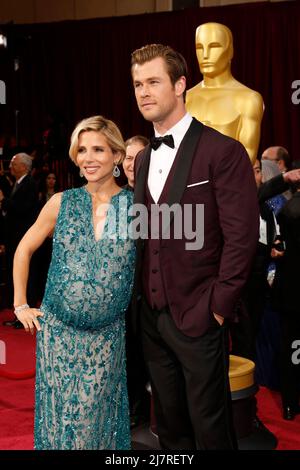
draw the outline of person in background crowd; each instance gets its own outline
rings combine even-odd
[[[131,421],[131,428],[149,420],[150,414],[150,398],[146,386],[149,379],[144,361],[140,342],[140,338],[135,336],[132,330],[131,313],[131,304],[127,313],[126,339],[127,353],[127,380]],[[135,159],[139,152],[145,148],[149,144],[149,140],[145,136],[137,135],[126,140],[125,144],[126,154],[123,163],[123,169],[129,183],[124,187],[129,190],[133,191],[134,187],[134,169]]]
[[[0,195],[0,202],[2,214],[4,218],[6,255],[8,276],[7,283],[8,299],[9,307],[12,307],[13,301],[13,282],[12,278],[13,264],[13,258],[17,247],[21,239],[37,217],[38,211],[38,196],[36,184],[30,174],[32,166],[32,160],[30,156],[25,153],[20,153],[13,156],[10,163],[10,172],[15,179],[15,183],[9,196],[5,197]],[[35,306],[37,301],[36,278],[36,258],[33,256],[29,275],[27,296],[32,305]],[[16,319],[15,320],[4,322],[6,326],[13,326],[16,328],[22,328],[22,324]]]
[[[279,170],[283,173],[292,169],[292,160],[288,152],[284,147],[278,146],[273,146],[268,148],[262,153],[262,160],[269,160],[275,162],[278,166]]]
[[[125,158],[123,162],[123,169],[128,181],[127,188],[133,190],[134,186],[134,169],[135,159],[137,155],[141,150],[145,148],[145,146],[149,144],[149,140],[145,137],[140,135],[136,135],[128,139],[125,143],[126,150],[126,154]]]
[[[278,167],[281,173],[285,174],[284,173],[292,169],[292,161],[291,157],[288,152],[284,147],[278,146],[273,146],[268,148],[263,152],[262,156],[262,160],[268,160],[274,162]],[[292,194],[290,190],[286,190],[282,195],[288,200],[290,199]]]
[[[280,363],[280,387],[283,410],[283,418],[287,420],[293,420],[295,416],[300,413],[299,401],[300,393],[300,372],[299,357],[300,335],[300,313],[299,288],[300,244],[300,181],[294,184],[294,190],[292,198],[290,199],[278,214],[278,220],[280,227],[282,236],[285,242],[285,252],[279,263],[274,283],[278,290],[279,303],[280,307],[281,332]],[[294,164],[300,169],[300,161]]]
[[[56,193],[58,192],[58,187],[56,175],[53,173],[48,173],[43,179],[40,184],[39,193],[39,198],[40,206],[43,207],[48,200]]]
[[[271,245],[268,244],[268,248],[272,248],[270,253],[272,258],[269,259],[267,267],[267,276],[268,288],[265,293],[264,300],[264,308],[257,337],[256,348],[256,364],[255,375],[258,383],[273,389],[279,389],[279,354],[280,330],[279,311],[274,300],[276,296],[276,290],[273,285],[277,267],[278,258],[283,255],[284,251],[279,252],[278,247],[278,255],[273,249],[274,244],[280,244],[282,238],[276,217],[281,208],[286,204],[287,200],[282,194],[277,194],[266,200],[265,205],[271,210],[270,215],[273,219],[272,230],[272,234]],[[275,161],[261,160],[262,184],[263,184],[281,175],[281,173]]]

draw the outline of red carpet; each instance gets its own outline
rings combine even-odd
[[[0,369],[0,376],[15,379],[21,379],[34,377],[35,373],[35,337],[28,333],[23,329],[19,329],[17,330],[9,326],[3,326],[3,321],[9,320],[13,320],[13,315],[9,310],[5,310],[0,315],[0,334],[1,346]]]
[[[33,450],[33,431],[34,409],[34,378],[21,380],[13,380],[0,377],[0,450]]]
[[[262,386],[256,396],[258,403],[258,416],[266,427],[277,437],[278,441],[277,450],[300,450],[300,415],[297,415],[293,421],[287,421],[282,418],[281,403],[279,392],[272,391]]]
[[[35,356],[34,352],[35,344],[35,338],[23,330],[16,330],[11,327],[0,326],[0,340],[5,341],[6,347],[7,364],[0,366],[0,450],[31,450],[33,446],[34,390],[34,368]],[[300,414],[293,421],[286,421],[282,419],[280,398],[279,393],[261,387],[257,395],[258,415],[263,423],[278,439],[277,450],[300,450]],[[0,322],[8,318],[7,311],[0,313]],[[32,378],[23,378],[27,376]]]

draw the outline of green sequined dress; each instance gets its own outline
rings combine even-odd
[[[53,251],[44,298],[41,307],[44,315],[41,319],[42,331],[37,334],[36,372],[35,445],[35,449],[130,449],[130,432],[125,363],[125,313],[129,303],[133,281],[135,254],[134,241],[128,235],[129,218],[128,209],[132,203],[132,193],[124,189],[112,197],[101,239],[96,241],[93,227],[91,194],[84,188],[64,191],[53,239]]]

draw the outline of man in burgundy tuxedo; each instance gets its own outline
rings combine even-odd
[[[228,343],[228,322],[235,317],[235,307],[247,278],[257,245],[259,215],[256,188],[250,160],[243,146],[238,142],[200,123],[187,113],[184,102],[187,70],[184,58],[170,47],[161,45],[148,45],[132,53],[132,74],[137,104],[144,118],[154,123],[155,138],[138,156],[135,172],[135,204],[145,204],[148,210],[148,220],[144,219],[143,234],[137,242],[137,261],[133,301],[134,307],[134,322],[141,334],[145,359],[149,370],[159,439],[162,449],[237,449],[232,421],[231,402],[228,375],[229,360]],[[163,203],[176,209],[169,219],[163,214],[157,216],[155,209]],[[178,215],[181,211],[183,224],[182,235],[178,229]],[[161,221],[157,230],[152,231],[151,223]],[[195,240],[190,239],[193,232]]]

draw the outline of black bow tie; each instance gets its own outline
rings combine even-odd
[[[166,135],[162,137],[152,137],[150,140],[151,147],[155,150],[157,150],[160,146],[163,142],[164,143],[171,148],[174,148],[174,140],[172,135]]]

